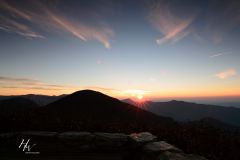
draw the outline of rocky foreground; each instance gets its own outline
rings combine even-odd
[[[99,159],[115,159],[132,160],[136,159],[141,160],[208,160],[205,158],[197,155],[189,154],[184,153],[182,150],[164,141],[158,141],[157,137],[148,132],[136,133],[128,135],[121,133],[101,133],[79,132],[65,132],[61,133],[53,132],[16,132],[12,133],[6,133],[0,134],[0,155],[1,159],[24,159],[28,158],[43,159],[69,159],[67,160],[76,159],[84,159],[88,160]],[[23,149],[24,145],[19,146],[24,139],[25,144],[29,140],[27,145],[31,146],[29,151],[27,147],[24,152]]]

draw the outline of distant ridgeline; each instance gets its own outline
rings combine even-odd
[[[156,102],[148,101],[144,103],[145,104],[140,106],[141,108],[161,116],[165,116],[170,117],[178,121],[183,122],[196,121],[208,119],[208,121],[213,120],[212,123],[219,121],[216,125],[220,125],[220,122],[222,127],[229,125],[240,126],[240,108],[232,107],[227,107],[212,105],[200,104],[188,102],[172,100],[173,101],[165,102]],[[122,101],[133,105],[138,106],[138,104],[132,100],[130,99],[126,99]]]
[[[172,112],[165,111],[163,115],[157,114],[153,108],[158,108],[154,104],[152,110],[143,109],[95,91],[87,90],[83,90],[72,94],[63,96],[57,100],[40,107],[38,103],[26,97],[17,97],[5,99],[0,101],[0,123],[1,133],[7,133],[11,132],[15,135],[22,135],[22,131],[32,131],[26,134],[40,134],[41,131],[53,132],[63,132],[76,131],[74,132],[87,131],[93,133],[99,132],[118,133],[123,133],[128,134],[138,132],[150,132],[158,136],[160,141],[166,141],[179,147],[188,153],[193,153],[202,155],[212,160],[240,160],[240,154],[239,150],[240,142],[239,128],[235,127],[212,118],[205,118],[197,121],[184,123],[175,121],[171,118],[164,116],[170,116]],[[202,108],[194,105],[183,102],[173,101],[165,103],[173,105],[170,108],[178,109],[175,115],[178,113],[182,116],[190,115],[184,107],[189,108],[189,113],[206,113],[197,110]],[[169,150],[161,156],[171,157],[172,156],[180,157],[179,160],[185,156],[189,160],[192,156],[179,153],[174,151],[174,155]],[[56,139],[56,134],[58,138],[54,143],[59,143],[60,147],[65,142],[67,146],[75,145],[75,142],[68,143],[59,139],[60,134],[54,133],[53,139],[49,139],[49,143]],[[156,154],[160,156],[159,152],[146,151],[148,157]],[[158,147],[164,143],[154,143],[148,147],[155,149],[155,145]],[[234,109],[232,117],[237,119],[238,111]],[[221,114],[222,116],[229,113],[226,108]],[[16,143],[16,139],[10,139],[11,142]],[[184,115],[179,108],[183,108]],[[141,150],[137,150],[137,153],[143,152]],[[3,138],[1,144],[6,141]],[[216,111],[212,110],[211,115]],[[182,106],[177,107],[178,103]],[[204,109],[209,107],[202,106]],[[190,109],[192,105],[194,109]],[[96,138],[96,134],[92,137]],[[6,134],[7,138],[10,135]],[[172,158],[165,158],[170,160]],[[217,109],[215,106],[213,109]],[[78,135],[81,133],[75,133]],[[43,150],[45,144],[42,147]]]
[[[16,160],[23,158],[28,158],[33,155],[28,154],[34,154],[35,158],[47,159],[48,156],[54,159],[58,158],[61,159],[65,156],[65,159],[82,159],[86,160],[91,159],[91,160],[96,159],[127,160],[189,160],[208,160],[201,156],[196,155],[192,154],[186,154],[178,148],[164,141],[160,141],[157,137],[148,132],[136,133],[128,135],[121,133],[107,133],[73,132],[65,132],[61,133],[53,132],[15,132],[9,133],[0,134],[0,151],[1,159],[8,159],[12,158]],[[25,151],[24,149],[24,145],[28,145],[30,148]],[[12,147],[15,146],[15,149]]]

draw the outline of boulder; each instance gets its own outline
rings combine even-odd
[[[152,142],[148,143],[143,146],[143,151],[149,153],[162,152],[166,151],[177,152],[182,152],[181,150],[170,144],[164,141],[160,141],[158,142]]]
[[[143,144],[150,142],[151,142],[157,139],[157,137],[148,132],[143,132],[139,133],[134,133],[129,135],[130,139],[135,143],[140,145]]]

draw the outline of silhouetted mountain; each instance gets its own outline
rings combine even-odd
[[[240,110],[239,108],[231,107],[227,107],[211,105],[192,103],[187,102],[172,100],[174,101],[164,102],[149,102],[145,108],[146,110],[152,112],[161,116],[167,116],[179,121],[193,121],[200,120],[204,118],[209,118],[207,117],[213,118],[232,125],[240,126]]]
[[[149,131],[156,135],[162,139],[175,144],[189,153],[195,153],[203,155],[212,160],[224,160],[228,159],[235,160],[239,160],[240,155],[239,150],[240,141],[239,130],[226,131],[223,128],[230,125],[211,118],[206,118],[198,121],[185,123],[177,123],[170,118],[159,116],[135,106],[128,104],[103,94],[102,93],[89,90],[82,90],[66,96],[54,102],[43,107],[38,107],[35,103],[28,99],[20,98],[5,100],[0,103],[5,112],[0,112],[0,124],[1,132],[26,131],[40,130],[43,131],[72,131],[109,132],[122,132],[126,133],[144,131]],[[198,105],[197,106],[193,113],[196,114],[199,112],[199,108],[198,104],[184,102],[173,101],[162,103],[166,106],[175,106],[172,108],[179,108],[178,114],[181,114],[181,106],[187,106],[191,111],[192,106]],[[148,106],[153,104],[156,102],[147,102]],[[209,105],[200,105],[200,106],[209,108]],[[8,112],[12,114],[3,114]],[[152,107],[158,107],[153,105]]]
[[[58,100],[63,97],[67,95],[52,96],[44,95],[26,94],[28,95],[21,95],[5,96],[0,96],[0,101],[3,100],[11,99],[12,98],[21,97],[32,100],[33,101],[39,105],[40,106],[44,106],[48,104]]]
[[[127,131],[131,129],[134,130],[140,130],[149,129],[155,127],[165,127],[170,126],[172,127],[177,123],[170,118],[158,116],[150,112],[141,109],[126,103],[121,102],[117,99],[110,97],[99,92],[88,90],[82,90],[84,91],[79,91],[64,97],[59,100],[49,104],[43,107],[35,107],[38,105],[31,105],[35,106],[23,112],[16,112],[20,107],[16,109],[12,110],[11,107],[8,108],[10,113],[16,113],[13,118],[19,120],[14,122],[15,126],[19,129],[26,130],[59,130],[57,131],[66,130],[94,130],[98,131],[102,130],[109,131],[119,131],[123,130]],[[10,102],[14,99],[9,99],[7,100],[3,100],[2,103]],[[12,116],[7,116],[8,120],[12,123]],[[8,128],[15,129],[9,125],[4,127],[7,131]],[[23,99],[26,101],[32,102],[31,100],[20,97],[18,99]],[[23,104],[24,107],[30,106],[27,104]]]
[[[44,115],[48,115],[45,120],[49,121],[50,116],[54,125],[53,127],[61,125],[65,127],[78,128],[78,129],[85,128],[100,129],[113,128],[121,130],[121,128],[143,128],[147,128],[159,126],[174,125],[175,123],[171,118],[161,117],[154,114],[131,105],[126,103],[124,103],[117,99],[110,97],[99,92],[88,90],[82,90],[84,91],[79,91],[67,96],[40,109],[43,116]]]

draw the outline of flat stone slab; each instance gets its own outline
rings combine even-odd
[[[181,153],[171,152],[168,151],[164,152],[157,157],[157,160],[208,160],[205,158],[197,155],[193,155]]]
[[[133,159],[156,160],[207,160],[206,158],[196,155],[183,153],[183,151],[172,145],[164,141],[156,141],[157,137],[148,132],[135,133],[128,135],[121,133],[110,133],[98,132],[94,133],[86,132],[65,132],[61,133],[53,132],[29,131],[27,132],[19,132],[1,133],[0,136],[0,153],[6,153],[6,151],[14,152],[18,150],[12,150],[12,145],[16,145],[15,140],[20,138],[29,137],[29,138],[33,137],[34,143],[38,144],[39,150],[43,153],[51,153],[55,152],[58,154],[62,153],[66,153],[70,155],[78,156],[84,154],[98,154],[102,153],[107,154],[116,154],[120,157],[117,158]],[[86,158],[77,158],[80,159],[88,159]]]
[[[157,142],[153,142],[147,143],[147,144],[143,146],[143,151],[148,152],[162,152],[166,151],[177,152],[182,152],[181,150],[174,146],[164,141],[161,141]]]
[[[120,133],[94,133],[95,137],[95,145],[98,146],[105,146],[120,147],[124,145],[128,142],[128,136],[126,134]]]
[[[134,142],[140,144],[144,143],[151,142],[157,139],[157,137],[148,132],[142,132],[140,133],[134,133],[129,135],[130,139]]]
[[[186,158],[183,154],[177,153],[173,153],[168,151],[166,152],[165,152],[161,154],[157,157],[157,160],[188,160],[187,157]]]
[[[189,160],[208,160],[206,158],[198,155],[189,154],[187,155],[186,155],[188,159]]]
[[[89,132],[64,132],[57,135],[57,137],[61,139],[72,140],[80,140],[89,141],[93,139],[94,137],[94,135]]]
[[[11,132],[7,133],[1,133],[0,135],[0,139],[4,139],[11,138],[19,134],[18,132]]]
[[[81,146],[81,148],[93,148],[93,142],[95,137],[92,133],[88,132],[64,132],[57,135],[57,137],[65,144],[71,146]]]
[[[29,136],[44,137],[51,137],[51,138],[57,135],[59,133],[55,132],[50,132],[36,131],[38,132],[34,131],[29,131],[27,132],[22,132],[19,134],[25,136]]]

